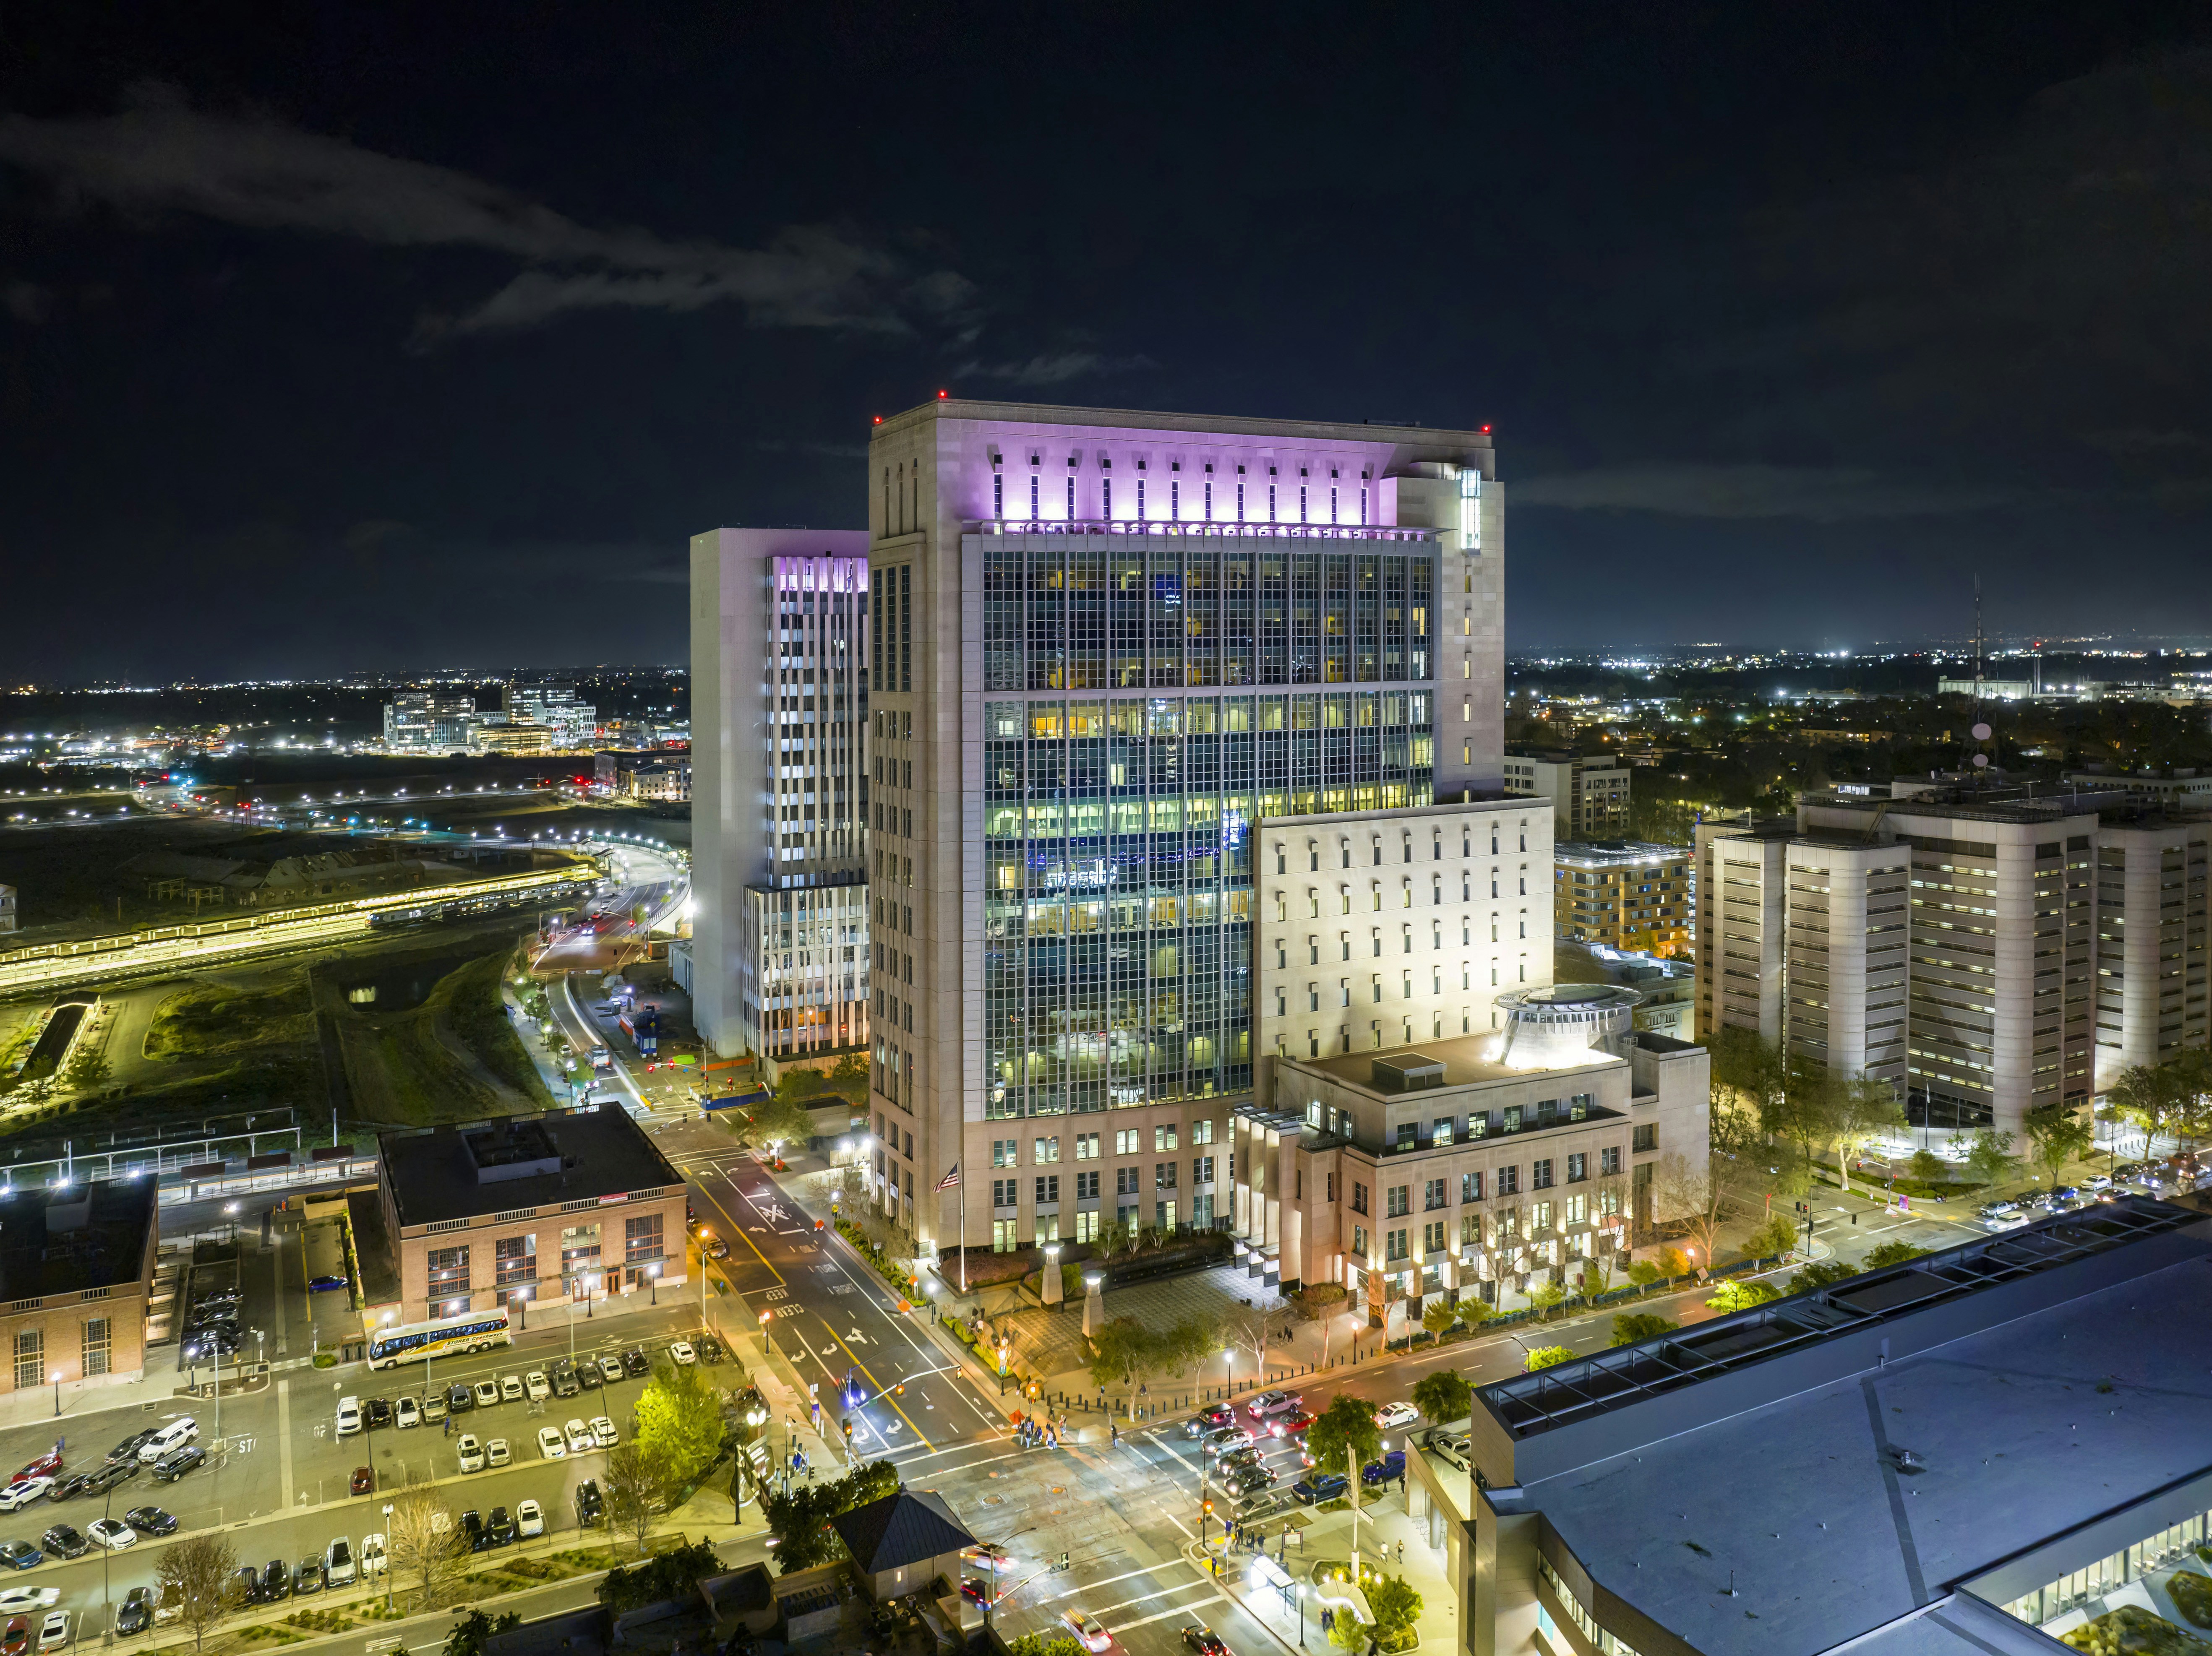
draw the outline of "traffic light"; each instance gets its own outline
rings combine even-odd
[[[1070,1552],[1064,1550],[1060,1556],[1059,1569],[1065,1572],[1070,1569]]]
[[[853,1435],[853,1425],[849,1417],[844,1417],[841,1422],[844,1436],[848,1441]]]

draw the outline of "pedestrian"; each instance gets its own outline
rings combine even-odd
[[[1109,1422],[1109,1447],[1117,1448],[1119,1437],[1118,1429],[1118,1424]]]
[[[1401,1539],[1396,1544],[1396,1561],[1402,1565],[1404,1559],[1404,1544]]]

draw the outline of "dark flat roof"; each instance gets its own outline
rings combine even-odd
[[[636,1123],[619,1107],[607,1106],[441,1126],[427,1131],[389,1133],[380,1138],[384,1175],[403,1228],[681,1185],[681,1178]],[[558,1163],[528,1176],[481,1178],[482,1172],[510,1172],[514,1163],[487,1160],[481,1149],[486,1135],[503,1137],[512,1126],[518,1143],[536,1149],[542,1132]]]
[[[32,1186],[0,1196],[0,1301],[141,1283],[149,1240],[155,1222],[156,1186],[153,1179],[93,1180],[59,1191]]]

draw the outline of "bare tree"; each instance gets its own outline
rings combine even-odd
[[[199,1649],[206,1632],[224,1616],[242,1608],[246,1599],[233,1580],[239,1562],[229,1540],[219,1534],[202,1534],[170,1544],[161,1553],[155,1572],[161,1598],[178,1604],[179,1621],[194,1634],[196,1651]]]
[[[611,1528],[628,1532],[634,1538],[639,1556],[646,1556],[650,1531],[665,1501],[670,1483],[669,1473],[663,1460],[632,1442],[609,1451],[602,1478],[606,1514]]]
[[[1890,1083],[1862,1075],[1845,1082],[1836,1093],[1828,1125],[1829,1137],[1837,1154],[1842,1189],[1849,1192],[1850,1167],[1866,1146],[1891,1133],[1901,1131],[1906,1125],[1906,1117],[1897,1101],[1895,1089]]]
[[[1242,1307],[1223,1318],[1219,1331],[1224,1346],[1232,1351],[1253,1353],[1255,1380],[1263,1380],[1270,1325],[1276,1313],[1262,1307]]]
[[[1677,1153],[1664,1156],[1657,1165],[1655,1183],[1658,1216],[1678,1222],[1700,1253],[1698,1263],[1711,1269],[1728,1199],[1713,1158],[1703,1158],[1694,1162]]]
[[[463,1575],[467,1555],[454,1510],[434,1485],[416,1485],[402,1490],[394,1499],[386,1540],[389,1567],[395,1582],[406,1581],[410,1593],[419,1593],[419,1608],[434,1608]]]

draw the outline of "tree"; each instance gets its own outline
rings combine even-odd
[[[1717,1090],[1726,1089],[1738,1107],[1763,1122],[1777,1112],[1785,1088],[1788,1066],[1786,1058],[1778,1044],[1767,1042],[1754,1031],[1733,1025],[1725,1025],[1712,1032],[1707,1041],[1711,1085]]]
[[[1850,1168],[1868,1146],[1887,1134],[1905,1129],[1907,1121],[1896,1097],[1894,1087],[1889,1082],[1861,1075],[1843,1084],[1835,1098],[1829,1138],[1837,1154],[1843,1190],[1850,1192]]]
[[[2172,1065],[2130,1066],[2121,1072],[2108,1093],[2107,1103],[2114,1113],[2144,1133],[2146,1155],[2150,1152],[2152,1139],[2171,1133],[2175,1118],[2181,1111],[2185,1090],[2182,1075]]]
[[[2093,1124],[2063,1104],[2051,1104],[2029,1112],[2022,1121],[2030,1148],[2030,1160],[2047,1172],[2053,1187],[2060,1184],[2065,1165],[2086,1157],[2094,1148],[2094,1134]]]
[[[239,1562],[230,1542],[221,1534],[201,1534],[169,1544],[161,1553],[155,1573],[159,1598],[179,1605],[179,1620],[193,1633],[196,1651],[201,1647],[206,1632],[224,1616],[243,1607],[246,1600],[233,1581]]]
[[[776,1552],[781,1573],[787,1574],[847,1557],[846,1549],[830,1525],[830,1518],[897,1491],[900,1483],[896,1467],[888,1460],[866,1463],[840,1479],[795,1486],[788,1496],[769,1495],[766,1503],[766,1517],[778,1540]]]
[[[1011,1641],[1007,1646],[1008,1656],[1087,1656],[1085,1647],[1072,1636],[1051,1632],[1027,1634]]]
[[[1927,1256],[1930,1251],[1900,1240],[1882,1243],[1869,1252],[1860,1268],[1861,1272],[1886,1269]]]
[[[1470,1416],[1473,1394],[1471,1385],[1457,1370],[1448,1368],[1425,1374],[1414,1385],[1410,1397],[1413,1405],[1431,1422],[1440,1426]]]
[[[1348,1451],[1355,1464],[1363,1467],[1381,1457],[1381,1432],[1375,1421],[1372,1404],[1347,1393],[1336,1396],[1307,1430],[1307,1447],[1319,1469],[1325,1472],[1346,1469]]]
[[[1370,1628],[1360,1623],[1349,1604],[1341,1604],[1337,1606],[1329,1634],[1330,1643],[1340,1649],[1356,1653],[1367,1652],[1372,1642]]]
[[[1746,1240],[1746,1253],[1754,1259],[1785,1253],[1794,1246],[1797,1228],[1790,1216],[1776,1212]]]
[[[1567,1296],[1564,1285],[1547,1280],[1530,1289],[1527,1297],[1531,1307],[1540,1310],[1547,1311],[1561,1304]]]
[[[711,1544],[701,1540],[665,1551],[637,1566],[615,1568],[602,1579],[596,1593],[601,1605],[617,1616],[665,1601],[691,1597],[700,1579],[720,1573],[723,1568]]]
[[[1550,1345],[1531,1349],[1527,1352],[1526,1371],[1532,1373],[1572,1360],[1577,1355],[1569,1348],[1559,1345]]]
[[[1678,1153],[1669,1153],[1658,1162],[1655,1180],[1658,1205],[1664,1216],[1679,1222],[1697,1249],[1696,1260],[1708,1268],[1713,1264],[1727,1198],[1723,1186],[1711,1158],[1694,1162]]]
[[[1165,1331],[1154,1332],[1127,1315],[1109,1319],[1091,1340],[1094,1356],[1090,1368],[1094,1380],[1102,1386],[1118,1384],[1128,1386],[1130,1417],[1134,1419],[1136,1387],[1157,1375],[1192,1371],[1226,1347],[1226,1338],[1218,1321],[1200,1314],[1182,1319]]]
[[[1241,1307],[1224,1317],[1218,1324],[1224,1348],[1233,1352],[1249,1352],[1253,1355],[1255,1379],[1264,1378],[1265,1362],[1272,1325],[1280,1312],[1256,1307]]]
[[[1833,1259],[1810,1263],[1793,1273],[1787,1286],[1788,1294],[1795,1295],[1846,1280],[1860,1273],[1861,1268]]]
[[[1998,1132],[1990,1128],[1982,1128],[1969,1138],[1964,1164],[1977,1182],[1993,1186],[2013,1175],[2019,1158],[2013,1152],[2016,1136],[2010,1132]]]
[[[52,1075],[39,1075],[22,1081],[6,1095],[9,1105],[34,1108],[51,1102],[58,1089],[56,1081]]]
[[[388,1564],[394,1583],[407,1582],[410,1592],[419,1592],[419,1609],[432,1609],[462,1575],[468,1556],[454,1510],[434,1485],[416,1485],[404,1489],[394,1498],[386,1540]]]
[[[1624,1313],[1614,1314],[1611,1345],[1617,1348],[1661,1337],[1679,1329],[1680,1324],[1656,1313]]]
[[[1440,1298],[1424,1310],[1420,1319],[1422,1327],[1433,1336],[1440,1338],[1460,1321],[1459,1306]]]
[[[656,1364],[652,1377],[636,1404],[636,1444],[648,1454],[659,1459],[676,1483],[692,1483],[709,1467],[723,1450],[725,1434],[721,1396],[701,1366]]]
[[[1416,1625],[1425,1605],[1420,1593],[1399,1576],[1379,1580],[1366,1586],[1365,1592],[1377,1631],[1386,1636]]]
[[[639,1556],[645,1556],[651,1526],[662,1509],[674,1482],[667,1462],[638,1441],[618,1446],[608,1453],[601,1478],[606,1519],[611,1529],[628,1532],[634,1538]]]
[[[1709,1307],[1725,1313],[1736,1311],[1770,1302],[1783,1297],[1780,1292],[1765,1283],[1736,1279],[1722,1283],[1717,1291],[1706,1302]]]
[[[799,1072],[787,1073],[775,1096],[756,1104],[733,1107],[720,1113],[722,1119],[730,1122],[741,1144],[775,1154],[783,1143],[804,1143],[813,1137],[814,1125],[811,1113],[800,1107],[791,1085]]]
[[[481,1609],[471,1609],[449,1630],[443,1656],[482,1656],[487,1641],[495,1634],[503,1633],[520,1626],[522,1619],[519,1612],[503,1612],[495,1617],[488,1617]]]
[[[64,1078],[73,1089],[82,1093],[95,1093],[106,1084],[112,1075],[112,1065],[104,1056],[88,1048],[75,1056],[64,1072]]]

